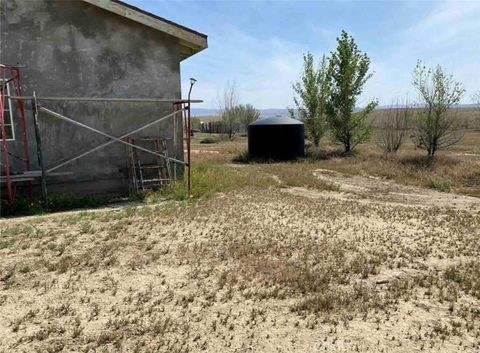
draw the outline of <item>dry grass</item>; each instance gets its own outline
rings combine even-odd
[[[345,156],[338,151],[338,147],[334,145],[327,139],[323,143],[320,150],[309,147],[307,159],[297,162],[293,168],[288,167],[292,164],[273,163],[269,164],[254,164],[254,168],[260,176],[262,171],[272,175],[272,170],[277,168],[292,172],[296,178],[302,177],[315,169],[328,169],[351,175],[373,176],[390,180],[406,185],[411,185],[432,188],[442,191],[451,191],[462,194],[480,197],[480,131],[467,131],[461,143],[446,151],[441,151],[435,160],[428,159],[423,151],[415,149],[411,142],[407,141],[402,149],[397,155],[385,156],[380,149],[372,143],[361,146],[355,155]],[[210,164],[214,163],[223,165],[245,155],[246,147],[246,137],[237,137],[231,141],[213,145],[200,145],[199,141],[209,134],[197,134],[192,148],[196,151],[195,158],[200,161],[204,161]]]
[[[409,151],[395,159],[384,158],[368,146],[358,156],[325,158],[288,163],[254,164],[232,163],[232,159],[246,149],[244,138],[207,145],[195,144],[196,168],[194,174],[195,198],[187,202],[169,202],[119,209],[1,220],[0,255],[0,352],[198,352],[252,351],[271,352],[351,351],[390,352],[478,352],[480,348],[480,200],[455,194],[467,186],[460,181],[472,171],[454,171],[457,167],[479,162],[470,156],[456,157],[455,150],[440,159],[435,166],[422,167],[408,160]],[[425,189],[422,181],[442,174],[452,182],[449,194]],[[382,178],[389,178],[407,184],[421,184],[421,188],[400,185]],[[182,200],[180,187],[168,194]],[[469,182],[478,185],[478,175],[473,173]]]
[[[428,187],[438,189],[442,191],[454,191],[458,193],[474,196],[480,196],[480,157],[449,154],[440,155],[433,160],[412,151],[405,151],[395,156],[386,156],[377,151],[365,149],[357,155],[343,158],[341,162],[334,158],[317,163],[320,168],[330,169],[352,175],[368,175],[395,181],[402,184]]]
[[[477,351],[480,334],[479,248],[480,209],[463,211],[434,207],[425,208],[337,199],[324,190],[325,198],[310,198],[285,192],[283,188],[272,187],[263,191],[255,188],[213,197],[197,203],[159,208],[151,207],[47,217],[18,222],[11,220],[2,224],[1,307],[1,346],[7,351],[98,351],[220,351],[248,346],[255,350],[272,351],[279,345],[287,351],[309,351],[314,346],[337,352],[343,349],[409,351],[422,347],[426,351]],[[396,346],[390,347],[393,336]]]
[[[461,127],[465,129],[472,130],[480,130],[480,116],[479,109],[469,108],[460,108],[458,109],[452,109],[447,113],[454,116],[459,122]],[[390,108],[383,109],[378,109],[374,111],[370,114],[370,119],[374,127],[377,128],[381,126],[381,123]],[[412,113],[416,113],[417,109],[412,109]],[[411,124],[414,122],[412,120]]]

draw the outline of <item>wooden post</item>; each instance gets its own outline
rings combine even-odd
[[[33,94],[32,107],[34,122],[37,153],[38,162],[40,166],[41,170],[41,186],[43,206],[48,210],[48,197],[46,176],[44,162],[43,158],[42,145],[39,127],[38,120],[38,106],[35,91]]]

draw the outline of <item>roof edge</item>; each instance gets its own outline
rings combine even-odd
[[[180,44],[182,47],[182,60],[190,56],[195,54],[208,47],[207,35],[178,24],[119,0],[82,0],[85,2],[121,16],[146,26],[180,39]]]
[[[280,117],[275,116],[271,117],[263,118],[258,119],[250,124],[248,125],[251,126],[264,126],[295,125],[305,125],[302,121],[288,117]]]

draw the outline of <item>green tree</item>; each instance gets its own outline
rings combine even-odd
[[[378,104],[377,100],[372,101],[362,110],[358,112],[354,112],[358,96],[362,93],[364,85],[368,79],[373,75],[369,72],[370,60],[367,55],[361,52],[358,47],[353,38],[344,31],[342,31],[340,38],[337,38],[337,47],[336,51],[332,53],[329,63],[328,74],[328,80],[330,84],[330,95],[327,104],[327,113],[329,125],[333,136],[339,143],[343,144],[345,152],[351,152],[357,145],[370,139],[372,130],[367,122],[368,114],[372,112]]]
[[[327,60],[324,55],[319,68],[317,71],[314,66],[314,59],[312,54],[308,53],[303,56],[304,61],[303,70],[300,80],[293,85],[293,89],[296,94],[294,98],[294,102],[296,106],[298,117],[304,122],[308,138],[313,142],[315,146],[319,145],[320,140],[326,131],[327,127],[325,108],[328,95],[327,66]],[[291,109],[289,109],[291,117],[295,118],[295,112]]]
[[[247,105],[240,105],[238,106],[239,112],[239,120],[240,124],[245,131],[249,130],[248,129],[248,125],[257,120],[260,118],[260,112],[251,105],[249,104],[245,104]]]
[[[434,156],[437,150],[446,148],[459,142],[464,135],[459,129],[460,123],[456,114],[449,114],[449,109],[454,105],[458,104],[462,97],[465,91],[460,82],[454,81],[453,76],[445,73],[441,66],[437,65],[436,69],[428,68],[419,61],[418,61],[413,74],[413,86],[418,90],[423,108],[417,118],[413,139],[417,147],[425,149],[430,157]]]
[[[192,117],[191,120],[191,125],[192,129],[199,130],[201,129],[201,122],[200,118],[196,117]]]

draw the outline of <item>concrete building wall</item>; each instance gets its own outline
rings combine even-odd
[[[181,97],[180,76],[180,49],[177,39],[81,1],[47,0],[2,0],[0,25],[1,41],[1,64],[22,64],[22,81],[25,96],[35,92],[39,96],[116,97],[124,98],[131,97],[177,99]],[[115,143],[57,171],[72,173],[66,176],[49,178],[49,191],[83,193],[126,192],[128,183],[126,171],[127,159],[125,146]],[[43,106],[115,136],[121,135],[172,111],[172,104],[160,103],[74,103],[44,101]],[[92,132],[40,113],[40,126],[44,155],[48,167],[109,140]],[[173,139],[173,119],[169,119],[142,132],[141,136],[159,136]],[[169,142],[170,154],[183,161],[182,118],[177,117],[176,143]],[[28,106],[27,117],[32,169],[38,170],[31,110]],[[19,114],[15,115],[16,141],[9,142],[9,150],[16,154],[22,154]],[[177,176],[183,175],[183,167],[177,165]],[[20,168],[14,160],[14,167]]]

